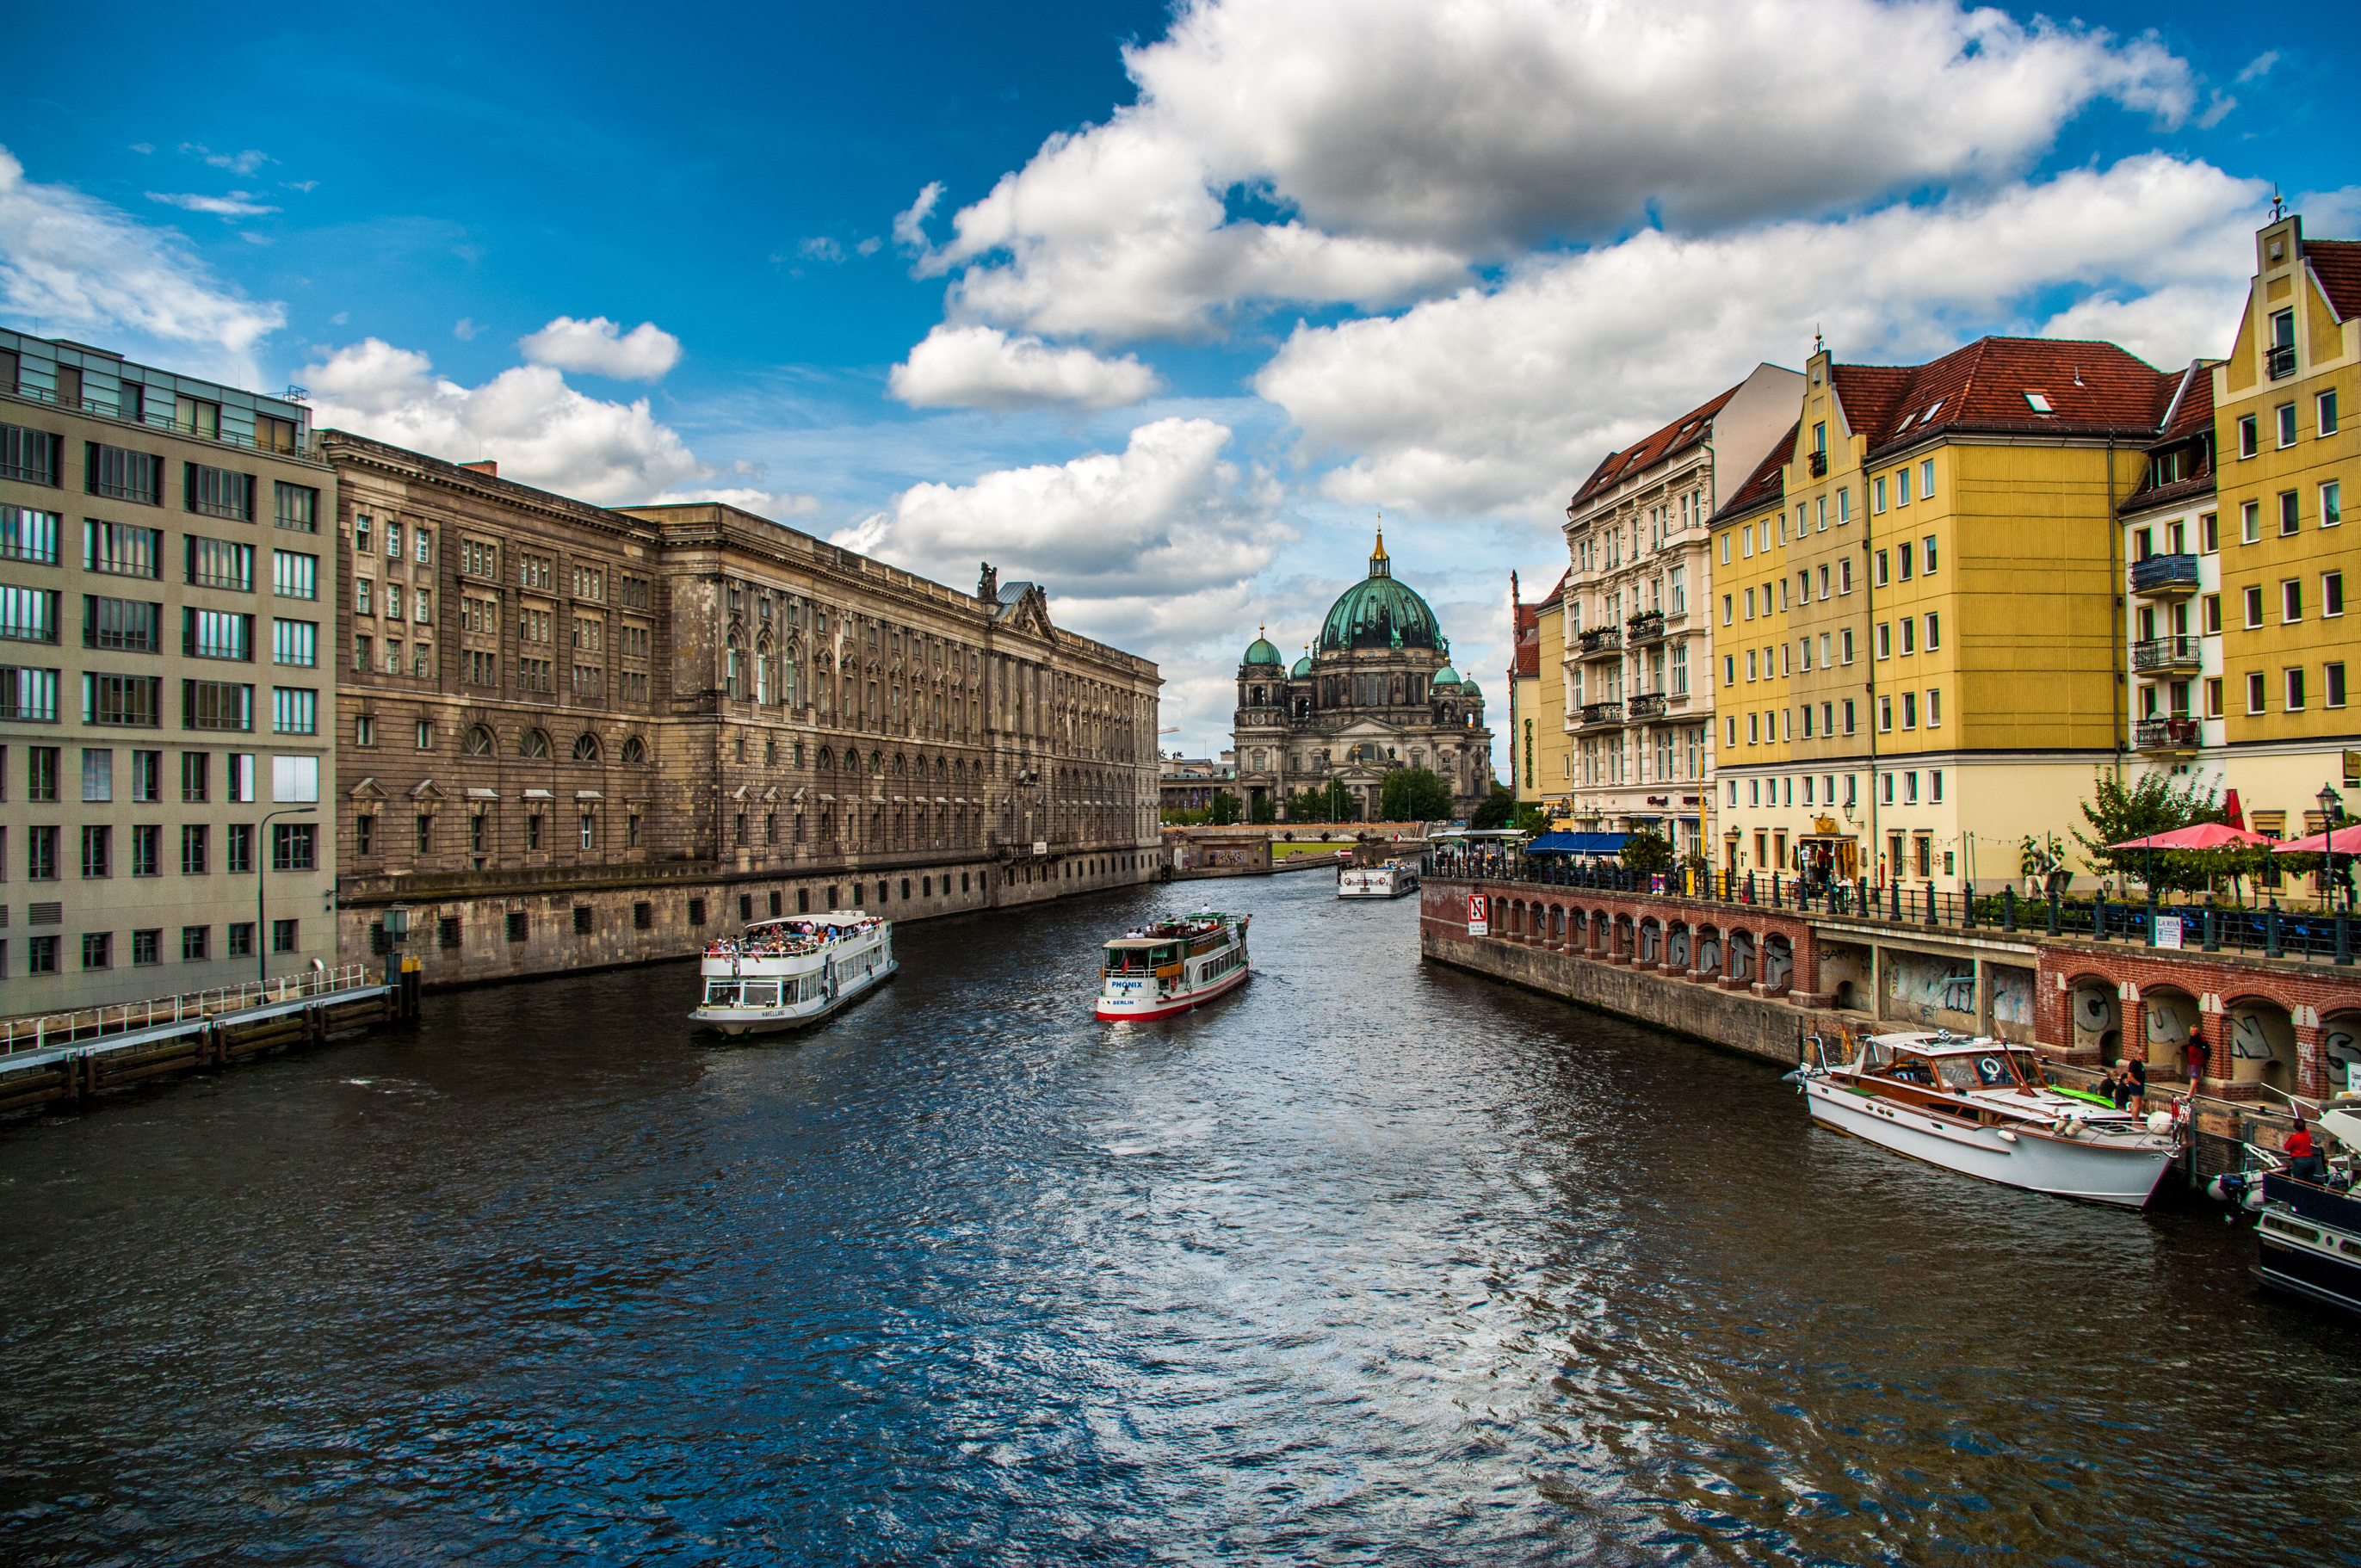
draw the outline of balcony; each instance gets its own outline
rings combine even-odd
[[[2273,345],[2267,351],[2267,367],[2269,378],[2273,380],[2282,379],[2295,374],[2297,367],[2295,345],[2291,343]]]
[[[2130,576],[2131,588],[2136,595],[2150,598],[2178,598],[2194,593],[2199,586],[2199,559],[2195,554],[2180,554],[2152,556],[2133,565]]]
[[[2143,754],[2156,756],[2183,756],[2194,753],[2199,746],[2199,722],[2186,717],[2143,719],[2134,727],[2134,749]]]
[[[1828,472],[1828,454],[1822,450],[1816,450],[1808,454],[1808,468],[1810,476],[1815,478],[1825,477]]]
[[[1621,646],[1621,633],[1619,628],[1609,626],[1582,632],[1577,641],[1578,653],[1583,659],[1618,654]]]
[[[2135,642],[2131,648],[2134,671],[2144,673],[2194,673],[2202,668],[2202,640],[2194,636],[2179,635],[2157,638]]]
[[[1584,705],[1580,710],[1580,725],[1586,728],[1595,726],[1619,724],[1622,721],[1623,705],[1620,702],[1599,702]]]
[[[1651,611],[1628,619],[1625,630],[1629,643],[1634,645],[1661,639],[1665,633],[1665,617],[1661,611]]]
[[[1634,721],[1663,718],[1666,711],[1667,696],[1661,692],[1636,694],[1625,706],[1626,720]]]

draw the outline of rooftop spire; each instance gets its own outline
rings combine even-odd
[[[1380,510],[1374,550],[1369,561],[1369,574],[1371,577],[1390,576],[1389,559],[1387,554],[1383,542],[1382,530],[1382,514]]]

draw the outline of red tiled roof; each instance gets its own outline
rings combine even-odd
[[[1947,429],[2125,435],[2146,441],[2153,436],[2180,378],[2180,372],[2161,372],[2114,344],[2088,341],[1986,337],[1917,368],[1837,366],[1836,382],[1853,433],[1866,435],[1872,459],[1881,448],[1917,440]],[[2048,411],[2034,405],[2027,394],[2040,396]]]
[[[1514,675],[1521,677],[1533,677],[1539,674],[1539,643],[1537,639],[1530,641],[1520,641],[1515,650]]]
[[[2303,254],[2341,320],[2361,314],[2361,241],[2326,241],[2307,239],[2303,243]]]
[[[1710,433],[1710,421],[1741,388],[1735,385],[1706,403],[1675,419],[1630,448],[1609,455],[1576,493],[1569,506],[1579,507],[1588,497],[1703,441]]]
[[[2155,444],[2161,446],[2213,428],[2213,377],[2211,371],[2217,361],[2199,360],[2180,375],[2185,384],[2178,388],[2179,403],[2171,408],[2169,420]]]
[[[1800,426],[1799,420],[1772,448],[1750,477],[1710,521],[1715,522],[1784,499],[1784,468],[1792,457]]]

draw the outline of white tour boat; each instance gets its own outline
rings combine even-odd
[[[701,962],[702,1001],[689,1019],[731,1036],[773,1032],[803,1026],[825,1018],[880,984],[899,967],[893,955],[891,922],[857,911],[835,911],[823,916],[768,921],[748,926],[741,936],[708,943]]]
[[[1198,1007],[1244,983],[1250,972],[1246,939],[1250,916],[1206,911],[1169,919],[1106,942],[1095,1016],[1102,1020],[1144,1020],[1170,1016]]]
[[[1799,1083],[1815,1122],[1955,1171],[2036,1191],[2133,1207],[2145,1206],[2179,1149],[2173,1115],[2161,1111],[2142,1119],[2091,1097],[2052,1087],[2044,1077],[2037,1052],[1988,1038],[1967,1038],[1938,1032],[1872,1036],[1851,1063],[1829,1063],[1815,1036],[1815,1056],[1789,1076]]]
[[[1340,898],[1371,898],[1392,899],[1417,890],[1420,885],[1419,873],[1415,864],[1396,861],[1371,867],[1345,867],[1340,869],[1336,896]]]

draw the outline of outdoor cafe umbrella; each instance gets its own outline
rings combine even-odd
[[[2155,850],[2193,850],[2236,847],[2265,846],[2273,842],[2264,836],[2223,823],[2208,821],[2108,846],[2111,850],[2142,849],[2147,851],[2147,874],[2144,878],[2153,893],[2153,856]]]
[[[2275,845],[2272,851],[2276,854],[2327,854],[2331,879],[2325,896],[2333,906],[2338,869],[2335,857],[2361,855],[2361,823],[2347,823],[2321,833]],[[2348,887],[2348,909],[2351,905],[2349,883]]]

